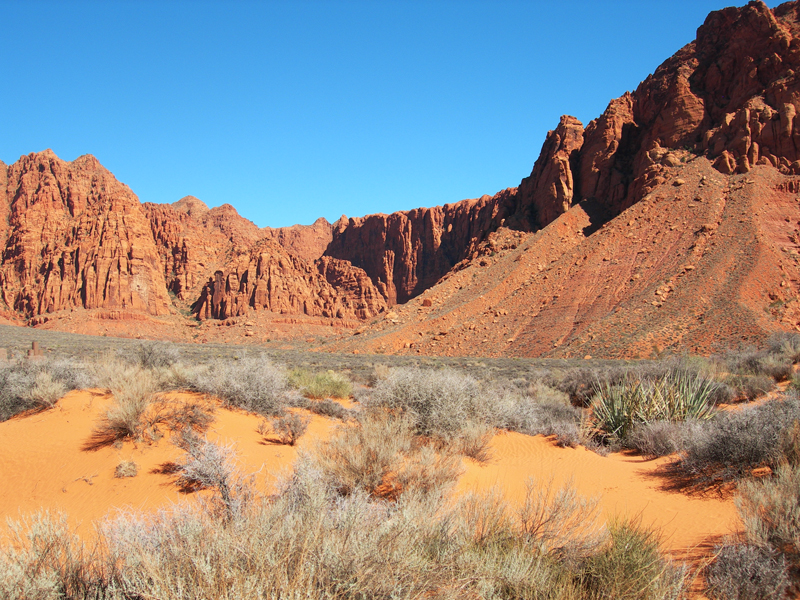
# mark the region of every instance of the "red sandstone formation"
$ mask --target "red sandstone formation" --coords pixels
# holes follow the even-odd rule
[[[347,260],[357,267],[363,268],[390,304],[403,303],[431,286],[482,241],[488,233],[497,228],[513,207],[516,189],[510,188],[491,197],[487,196],[432,208],[422,208],[388,215],[380,214],[348,219],[344,217],[334,224],[333,239],[325,255]]]
[[[367,319],[386,309],[386,302],[363,271],[346,262],[326,257],[311,263],[291,253],[272,240],[262,240],[247,253],[236,256],[226,266],[225,270],[218,270],[204,287],[192,310],[201,319],[224,319],[247,314],[251,310],[265,310],[282,314],[301,314],[334,318]]]
[[[785,3],[772,11],[760,1],[711,13],[692,41],[666,61],[633,92],[611,101],[603,114],[585,126],[568,115],[549,133],[529,178],[495,196],[403,212],[278,229],[259,229],[228,205],[212,209],[190,196],[172,205],[139,205],[133,194],[88,156],[68,164],[47,153],[25,157],[13,166],[0,169],[0,237],[5,244],[0,282],[7,306],[29,317],[74,306],[112,315],[131,308],[159,314],[169,308],[165,288],[175,293],[174,306],[193,305],[199,317],[221,319],[248,314],[242,335],[255,335],[252,324],[283,312],[286,324],[319,331],[329,318],[345,329],[356,319],[370,319],[398,302],[398,308],[358,329],[358,336],[326,345],[341,350],[449,354],[630,356],[668,349],[707,352],[742,341],[756,342],[773,330],[800,328],[800,181],[800,129],[796,117],[800,103],[800,2]]]
[[[311,226],[295,225],[289,227],[275,228],[266,227],[260,230],[261,237],[265,239],[272,239],[292,253],[311,262],[321,257],[332,240],[333,232],[333,226],[324,218],[319,218]]]
[[[119,182],[91,156],[83,156],[70,163],[61,160],[50,150],[23,157],[13,165],[3,168],[5,183],[0,200],[0,211],[6,215],[8,225],[0,270],[0,287],[4,304],[28,317],[73,308],[136,309],[155,315],[167,313],[169,301],[161,272],[161,265],[147,220],[141,211],[139,201],[127,186]]]

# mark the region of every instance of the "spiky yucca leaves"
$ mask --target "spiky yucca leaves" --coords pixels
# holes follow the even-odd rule
[[[623,441],[636,425],[661,421],[676,422],[690,419],[701,420],[710,418],[716,411],[710,399],[716,383],[707,379],[677,371],[670,373],[657,380],[649,380],[628,376],[620,385],[600,384],[592,405],[594,425],[600,436],[616,441]]]

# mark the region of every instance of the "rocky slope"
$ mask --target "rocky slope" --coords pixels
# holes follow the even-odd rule
[[[665,169],[675,166],[669,150],[689,149],[694,153],[707,156],[722,174],[747,173],[755,165],[772,165],[785,174],[800,173],[800,125],[795,118],[800,102],[800,84],[794,72],[800,67],[800,9],[797,2],[786,3],[772,11],[759,0],[741,8],[731,8],[711,13],[697,33],[697,38],[665,62],[634,91],[610,102],[605,113],[585,126],[573,117],[563,116],[556,129],[549,132],[530,176],[522,180],[517,190],[509,189],[492,198],[482,197],[476,210],[458,208],[462,203],[389,215],[375,215],[339,224],[327,253],[364,268],[392,304],[416,296],[473,250],[473,246],[502,224],[521,231],[537,231],[580,202],[589,201],[595,228],[636,203],[664,181]]]

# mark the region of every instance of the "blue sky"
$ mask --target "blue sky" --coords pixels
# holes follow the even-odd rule
[[[693,39],[708,12],[729,4],[712,0],[514,2],[510,1],[290,2],[69,1],[53,2],[0,0],[3,93],[0,97],[0,160],[10,164],[26,153],[51,148],[66,161],[91,152],[143,201],[172,202],[191,193],[213,207],[227,202],[260,226],[280,226],[326,219],[431,206],[497,192],[528,176],[546,135],[562,114],[572,114],[586,123],[603,111],[609,100],[633,89],[666,58]]]

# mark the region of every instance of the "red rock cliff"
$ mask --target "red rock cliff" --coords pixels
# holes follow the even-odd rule
[[[0,186],[0,211],[7,213],[8,235],[4,245],[0,277],[3,300],[10,308],[29,316],[76,307],[142,310],[155,315],[167,313],[169,302],[161,271],[161,265],[148,222],[135,195],[89,155],[65,163],[50,150],[23,157],[16,163],[2,170],[5,175]]]
[[[431,208],[423,208],[386,215],[378,214],[359,218],[341,219],[334,224],[333,239],[325,252],[327,256],[343,259],[364,270],[390,304],[403,303],[427,289],[464,257],[508,216],[515,208],[516,188],[510,188],[491,197],[487,196]]]
[[[386,302],[364,272],[344,261],[325,257],[311,263],[291,253],[273,240],[262,240],[249,251],[234,257],[208,281],[192,308],[193,313],[202,319],[209,318],[223,319],[233,316],[245,315],[249,310],[265,310],[285,314],[302,314],[343,319],[367,319],[386,309]]]

